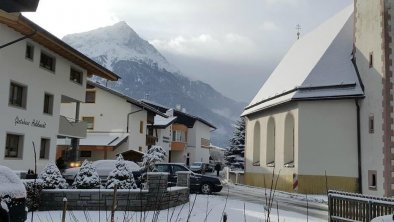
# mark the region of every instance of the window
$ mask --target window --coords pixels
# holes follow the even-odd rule
[[[190,171],[188,169],[182,166],[177,165],[173,165],[172,168],[173,172],[171,173],[176,174],[176,172],[181,171]]]
[[[94,129],[94,117],[82,117],[82,121],[87,123],[87,129],[92,130]]]
[[[256,166],[260,166],[260,142],[261,144],[260,139],[261,135],[260,130],[260,123],[258,122],[256,122],[254,127],[253,144],[253,161],[252,165]]]
[[[49,115],[53,114],[53,104],[54,96],[50,94],[45,93],[44,98],[44,103],[43,112],[46,114],[51,114]]]
[[[177,130],[173,131],[173,141],[178,142],[186,142],[186,135],[184,131],[180,131]]]
[[[50,142],[50,139],[44,138],[41,139],[40,152],[40,159],[49,159]]]
[[[41,52],[40,65],[40,66],[53,72],[55,72],[55,65],[56,61],[55,58],[43,52]]]
[[[165,172],[170,173],[170,166],[168,165],[156,165],[156,168],[158,172]]]
[[[267,128],[267,143],[266,158],[266,162],[268,167],[275,167],[275,122],[273,117],[269,118]]]
[[[34,56],[34,46],[29,43],[27,43],[26,48],[25,54],[25,58],[32,60],[33,60]]]
[[[370,134],[374,133],[374,117],[375,116],[371,115],[369,117],[369,125],[368,123],[369,127],[369,133],[372,133]]]
[[[142,121],[140,121],[140,133],[143,134],[144,124],[144,122]]]
[[[80,157],[89,158],[92,156],[92,151],[80,151],[79,155]]]
[[[83,78],[83,73],[80,71],[73,68],[71,68],[70,73],[70,80],[76,83],[81,84],[82,84]]]
[[[377,171],[375,170],[368,170],[368,181],[369,189],[372,190],[376,190],[377,188]]]
[[[27,91],[27,87],[13,82],[11,82],[10,87],[9,101],[9,105],[25,108],[26,108],[26,101]]]
[[[94,91],[86,91],[85,98],[85,103],[95,103],[96,92]]]
[[[8,134],[6,136],[6,140],[5,157],[8,158],[21,158],[22,156],[23,141],[23,137],[22,135]]]
[[[294,137],[295,130],[295,126],[293,114],[288,113],[285,119],[285,126],[284,145],[284,166],[290,168],[294,167],[294,160],[295,152],[294,154],[295,140],[295,135]]]
[[[369,68],[372,68],[373,66],[373,54],[374,53],[370,52],[369,57]]]

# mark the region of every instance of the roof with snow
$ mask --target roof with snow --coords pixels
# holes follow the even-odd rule
[[[178,117],[171,116],[167,118],[166,118],[156,115],[154,118],[154,122],[153,126],[156,128],[165,128],[167,127],[174,122],[177,118]]]
[[[114,133],[110,132],[112,133],[87,133],[87,134],[86,138],[80,139],[80,146],[105,146],[112,147],[116,148],[117,147],[121,144],[126,141],[129,135],[130,134],[124,133]],[[68,145],[66,139],[57,139],[57,145]]]
[[[28,19],[19,13],[7,13],[0,10],[0,24],[4,24],[25,36],[42,45],[77,65],[87,70],[87,75],[95,75],[109,80],[116,81],[120,78],[119,76],[106,68],[100,65],[94,61],[72,47],[61,40],[44,29]]]
[[[188,128],[193,128],[194,126],[195,121],[197,120],[210,127],[214,129],[216,129],[216,127],[212,124],[205,120],[197,116],[192,115],[175,109],[173,109],[173,116],[175,116],[178,118],[174,121],[177,123],[185,124]],[[147,100],[142,99],[141,102],[149,105],[157,109],[162,112],[166,112],[171,109],[160,104]]]
[[[353,41],[353,6],[349,6],[343,10],[308,34],[296,41],[251,102],[245,109],[241,116],[245,116],[286,102],[298,100],[334,99],[337,98],[355,98],[364,96],[362,84],[354,65],[352,61]]]
[[[165,118],[168,116],[161,112],[156,108],[149,105],[139,101],[126,95],[112,89],[106,87],[98,83],[93,82],[89,80],[88,79],[87,85],[88,85],[99,88],[110,93],[120,97],[126,99],[126,101],[144,109],[148,111],[161,116]]]

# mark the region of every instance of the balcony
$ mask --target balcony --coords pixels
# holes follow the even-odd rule
[[[184,151],[186,149],[187,145],[185,142],[176,141],[172,141],[171,144],[171,150],[174,151]]]
[[[59,119],[59,126],[58,135],[61,136],[75,138],[85,138],[87,133],[87,125],[85,122],[81,122],[73,120],[70,119],[63,116],[60,116]]]
[[[146,145],[149,146],[156,145],[157,139],[158,138],[151,135],[146,135]]]

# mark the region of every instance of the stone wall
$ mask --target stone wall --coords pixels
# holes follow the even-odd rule
[[[178,173],[178,182],[176,187],[167,187],[168,174],[164,173],[148,173],[147,180],[147,190],[136,189],[126,190],[117,190],[116,197],[116,202],[117,210],[121,211],[125,210],[136,211],[143,211],[160,210],[184,204],[189,201],[189,189],[188,184],[189,178],[189,174],[185,173]],[[41,196],[41,202],[39,210],[61,210],[63,207],[63,199],[67,197],[67,202],[68,210],[101,210],[108,211],[111,209],[114,195],[114,190],[110,189],[92,189],[88,190],[76,189],[66,189],[62,190],[43,190]]]

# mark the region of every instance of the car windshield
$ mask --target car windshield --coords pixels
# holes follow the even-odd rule
[[[200,162],[196,162],[192,164],[191,167],[199,167],[203,164]]]

